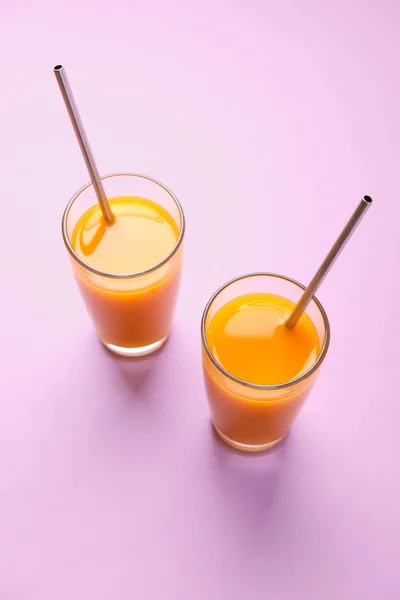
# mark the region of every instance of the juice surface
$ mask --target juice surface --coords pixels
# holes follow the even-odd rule
[[[168,256],[178,240],[179,234],[179,228],[169,213],[162,207],[153,201],[143,198],[131,196],[122,196],[109,199],[110,206],[116,221],[111,225],[105,225],[99,204],[87,210],[80,218],[74,228],[71,238],[71,245],[78,256],[91,266],[101,271],[116,274],[127,274],[140,272],[155,266]]]
[[[284,325],[294,306],[293,302],[280,296],[266,293],[251,293],[233,299],[219,309],[210,321],[206,333],[208,344],[213,355],[228,373],[246,382],[264,385],[272,385],[290,381],[308,370],[318,358],[321,349],[317,331],[310,317],[304,313],[294,329],[290,330]]]

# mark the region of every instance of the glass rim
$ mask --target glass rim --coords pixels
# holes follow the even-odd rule
[[[295,285],[304,291],[306,286],[289,277],[280,274],[269,272],[254,272],[236,277],[230,280],[219,288],[211,297],[207,303],[202,315],[201,326],[201,331],[202,343],[208,357],[217,369],[224,375],[235,382],[250,388],[264,391],[284,389],[297,384],[303,381],[313,374],[322,363],[327,353],[330,342],[330,326],[327,314],[321,303],[314,295],[311,300],[315,302],[322,316],[325,329],[325,339],[322,349],[314,363],[302,374],[288,381],[282,383],[269,385],[257,384],[243,380],[231,374],[220,364],[211,351],[208,344],[205,329],[206,319],[211,305],[222,292],[231,285],[243,279],[258,277],[270,277],[284,280]]]
[[[149,176],[143,174],[128,172],[118,172],[101,176],[101,180],[122,176],[127,177],[134,177],[144,179],[159,186],[170,196],[177,206],[181,220],[178,239],[172,249],[165,258],[155,265],[143,271],[126,274],[120,274],[103,271],[92,266],[83,260],[74,250],[70,242],[67,230],[67,221],[72,206],[80,194],[93,185],[91,181],[82,186],[72,197],[67,204],[64,210],[62,218],[62,234],[64,243],[72,258],[85,269],[97,275],[114,279],[129,279],[149,274],[155,271],[167,263],[175,255],[182,243],[185,230],[185,216],[181,204],[175,195],[169,188],[159,181]]]

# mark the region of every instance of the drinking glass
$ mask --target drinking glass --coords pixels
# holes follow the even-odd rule
[[[279,442],[286,434],[300,410],[316,379],[319,370],[327,353],[330,337],[330,328],[328,318],[320,302],[314,296],[305,311],[313,322],[318,334],[321,350],[316,360],[307,371],[289,381],[273,385],[260,385],[244,381],[231,374],[220,364],[207,340],[207,332],[210,321],[220,308],[234,298],[251,293],[268,293],[278,295],[297,303],[304,290],[305,286],[285,276],[271,273],[255,273],[239,277],[225,284],[211,297],[204,311],[201,324],[203,375],[213,424],[218,434],[225,442],[239,450],[250,451],[259,451],[267,449]]]
[[[92,184],[88,183],[75,193],[65,209],[62,220],[62,232],[65,245],[69,253],[73,271],[84,301],[101,342],[111,351],[117,354],[129,357],[138,357],[154,352],[162,346],[170,333],[178,291],[181,273],[185,222],[183,210],[175,195],[163,184],[147,176],[130,173],[117,173],[102,177],[105,191],[108,198],[123,196],[132,196],[150,199],[165,208],[174,220],[179,230],[179,235],[175,245],[162,261],[141,272],[122,274],[102,271],[91,266],[78,256],[71,244],[72,233],[79,218],[98,201]]]

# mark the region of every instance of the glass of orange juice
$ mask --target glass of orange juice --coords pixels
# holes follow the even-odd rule
[[[227,283],[214,294],[204,310],[201,327],[203,372],[213,425],[220,437],[234,448],[250,452],[266,450],[280,441],[286,434],[301,408],[316,378],[329,346],[330,332],[329,322],[325,311],[319,301],[314,297],[294,328],[290,330],[286,327],[285,322],[306,287],[287,277],[270,273],[257,273],[242,276]]]
[[[91,183],[84,186],[75,194],[66,207],[62,221],[63,239],[70,256],[73,271],[85,303],[101,341],[109,350],[117,354],[130,357],[142,356],[155,351],[161,347],[170,333],[181,273],[185,222],[182,208],[176,197],[166,186],[147,176],[130,173],[118,173],[105,176],[102,180],[114,218],[114,223],[109,225],[104,222],[94,189]]]

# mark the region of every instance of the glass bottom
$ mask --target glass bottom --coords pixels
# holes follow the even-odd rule
[[[115,354],[125,357],[132,358],[140,357],[148,355],[160,349],[166,341],[168,336],[166,336],[158,341],[148,345],[140,347],[122,347],[112,344],[108,343],[101,339],[100,340],[105,347],[110,351]]]
[[[235,449],[245,452],[259,452],[264,451],[270,449],[280,442],[284,437],[283,436],[276,440],[268,443],[267,444],[255,445],[244,444],[231,439],[224,434],[213,424],[214,429],[222,440],[227,444]]]

